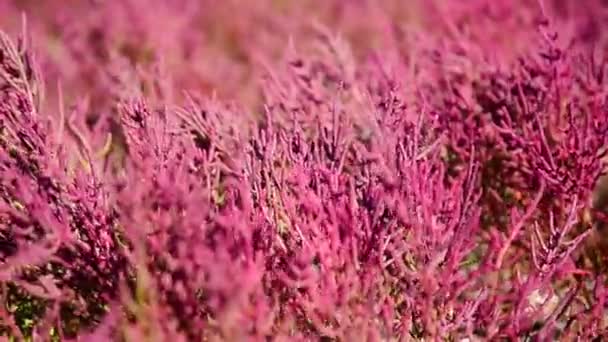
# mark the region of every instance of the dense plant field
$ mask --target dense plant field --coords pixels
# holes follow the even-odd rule
[[[151,0],[69,1],[0,0],[0,225],[0,335],[9,340],[229,341],[286,340],[356,341],[601,340],[607,333],[608,182],[602,183],[608,143],[608,5],[601,0],[425,1],[328,0],[324,1]]]

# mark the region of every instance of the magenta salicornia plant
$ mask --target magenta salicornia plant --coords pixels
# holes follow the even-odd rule
[[[600,340],[608,333],[605,303],[608,295],[605,209],[600,200],[608,141],[605,19],[608,8],[598,0],[575,7],[564,1],[517,1],[501,4],[488,1],[402,2],[343,1],[282,3],[269,0],[238,2],[120,0],[75,2],[70,6],[58,2],[8,1],[0,3],[0,13],[7,13],[0,39],[0,333],[10,340],[248,341],[267,340],[379,341]],[[147,15],[150,6],[157,6],[156,16]]]

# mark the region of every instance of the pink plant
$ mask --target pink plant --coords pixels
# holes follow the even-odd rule
[[[303,4],[286,6],[266,0],[245,5],[252,12],[236,11],[232,1],[212,6],[203,1],[126,1],[81,3],[70,9],[51,1],[40,7],[28,2],[0,5],[12,19],[20,9],[29,14],[31,36],[56,42],[54,55],[46,44],[33,45],[26,30],[16,40],[0,35],[0,299],[0,334],[12,338],[110,340],[393,340],[600,339],[606,334],[604,256],[588,252],[599,211],[590,200],[604,171],[608,129],[604,69],[603,6],[597,1],[575,9],[556,0],[542,4],[525,0],[499,5],[487,1],[414,3],[406,9],[392,0],[377,6],[366,1],[331,1],[315,11]],[[290,32],[291,40],[273,37],[267,32],[280,29]],[[234,26],[219,25],[220,18],[237,15]],[[405,13],[409,9],[424,14],[417,24]],[[158,17],[148,15],[144,8],[154,5],[161,9]],[[243,32],[264,24],[249,42]],[[228,35],[221,40],[196,25]],[[291,21],[279,13],[302,13]],[[356,18],[360,13],[369,13],[369,23]],[[211,55],[222,63],[199,61]],[[408,17],[410,27],[399,24]]]

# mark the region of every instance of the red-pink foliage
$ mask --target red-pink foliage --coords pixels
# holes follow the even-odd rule
[[[604,168],[608,131],[605,73],[604,5],[594,0],[577,7],[558,1],[539,2],[523,0],[501,4],[488,1],[401,2],[331,1],[315,9],[306,1],[291,5],[268,2],[151,1],[78,2],[72,8],[58,2],[2,2],[0,9],[10,19],[5,28],[14,33],[18,11],[25,10],[36,45],[26,41],[30,35],[0,36],[0,294],[0,333],[18,338],[108,340],[351,340],[572,339],[591,340],[605,335],[606,261],[602,253],[588,253],[600,215],[591,200]]]

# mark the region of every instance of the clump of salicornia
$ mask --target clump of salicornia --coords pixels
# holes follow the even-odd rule
[[[20,339],[149,340],[327,340],[332,341],[554,339],[591,340],[605,335],[606,257],[595,249],[593,225],[603,218],[590,201],[603,171],[608,130],[603,37],[592,28],[601,26],[599,4],[583,8],[519,1],[517,16],[506,16],[514,7],[481,1],[420,5],[419,11],[431,11],[437,27],[402,28],[382,10],[400,8],[392,3],[373,12],[364,31],[378,33],[378,51],[346,36],[336,37],[321,23],[293,30],[304,43],[293,40],[279,48],[275,41],[257,35],[259,46],[250,46],[238,39],[248,92],[260,98],[232,103],[206,93],[201,84],[184,93],[170,76],[173,67],[181,80],[201,81],[188,60],[218,47],[204,40],[199,47],[190,27],[204,12],[191,1],[156,1],[171,24],[162,39],[153,34],[154,21],[139,12],[144,2],[133,0],[82,5],[103,9],[98,18],[80,7],[62,14],[67,18],[88,13],[90,41],[76,32],[61,31],[72,58],[62,62],[42,57],[52,77],[69,79],[67,86],[46,83],[26,33],[16,40],[0,37],[0,334]],[[338,27],[354,29],[353,15],[368,4],[333,1],[347,19]],[[32,32],[44,35],[46,20],[33,18]],[[214,76],[229,74],[235,62],[217,66]],[[223,90],[239,91],[232,76]],[[513,37],[493,27],[498,22],[513,32]],[[470,21],[482,13],[495,21]],[[146,44],[139,45],[123,36],[132,34]],[[105,19],[121,24],[108,28],[100,26]],[[266,23],[289,25],[278,17]],[[517,37],[520,45],[509,47],[508,40]],[[184,10],[189,16],[172,18]]]

